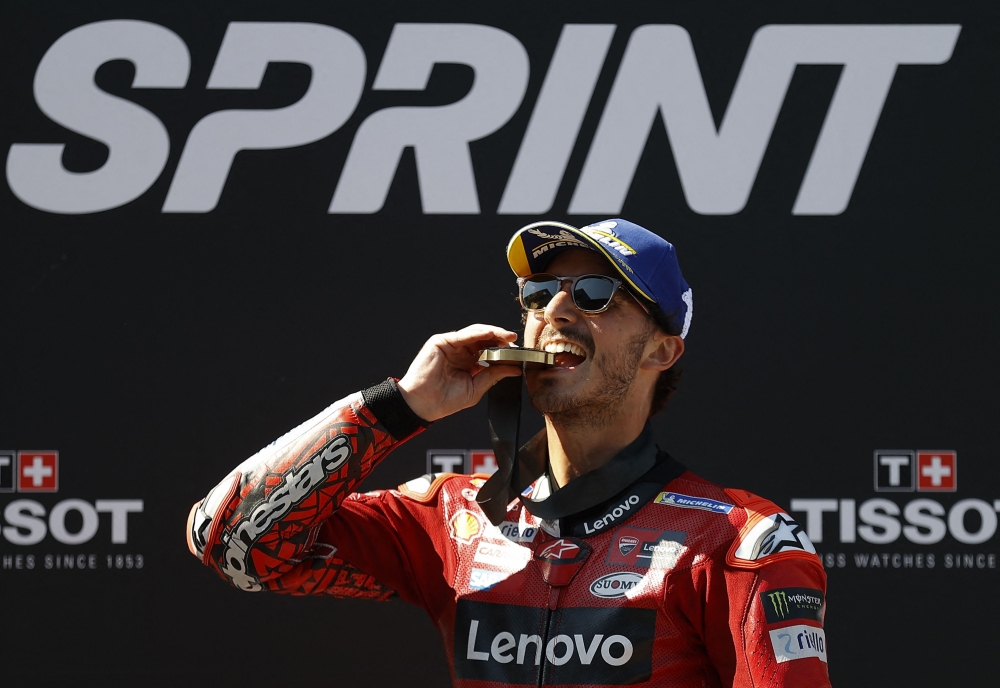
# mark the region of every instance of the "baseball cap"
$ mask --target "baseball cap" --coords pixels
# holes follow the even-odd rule
[[[693,292],[682,276],[674,246],[658,235],[638,225],[623,219],[609,219],[580,228],[563,223],[551,221],[536,222],[521,228],[512,237],[507,247],[508,262],[517,276],[524,277],[543,271],[551,259],[561,251],[572,248],[582,248],[596,251],[601,254],[613,265],[633,294],[659,307],[672,325],[672,333],[684,338],[688,334],[693,312]]]

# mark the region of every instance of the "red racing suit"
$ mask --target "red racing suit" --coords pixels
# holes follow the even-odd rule
[[[717,686],[829,687],[824,629],[825,573],[803,530],[774,504],[742,490],[723,489],[696,476],[661,452],[653,469],[619,495],[573,518],[541,522],[514,499],[501,526],[489,524],[474,499],[482,477],[452,474],[425,476],[393,490],[356,492],[374,466],[423,427],[390,381],[343,399],[244,462],[192,508],[187,528],[190,551],[239,589],[386,600],[397,596],[426,610],[442,635],[455,687],[482,688],[505,686],[614,686],[628,684],[682,688]],[[536,497],[549,488],[544,475],[531,486]]]

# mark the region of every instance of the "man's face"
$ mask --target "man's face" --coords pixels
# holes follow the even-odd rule
[[[526,380],[532,405],[540,412],[562,423],[600,424],[609,422],[628,398],[650,338],[657,329],[651,318],[622,287],[618,289],[612,306],[598,315],[584,315],[575,306],[565,284],[544,310],[527,313],[524,341],[526,347],[557,351],[555,367],[528,371]],[[567,249],[557,255],[547,266],[546,273],[569,277],[587,274],[600,274],[619,277],[611,265],[595,251],[583,249]]]

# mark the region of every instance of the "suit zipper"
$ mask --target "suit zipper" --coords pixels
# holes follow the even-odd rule
[[[548,642],[552,617],[554,612],[557,609],[562,587],[550,586],[550,592],[544,628],[542,638],[541,652],[542,656],[541,660],[537,686],[543,688],[544,684],[544,672],[547,664],[545,652]]]

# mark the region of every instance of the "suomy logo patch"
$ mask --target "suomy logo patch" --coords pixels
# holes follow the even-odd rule
[[[606,599],[624,597],[628,591],[632,589],[643,580],[643,576],[639,574],[628,572],[622,572],[605,575],[593,581],[590,586],[590,592],[597,597]]]

